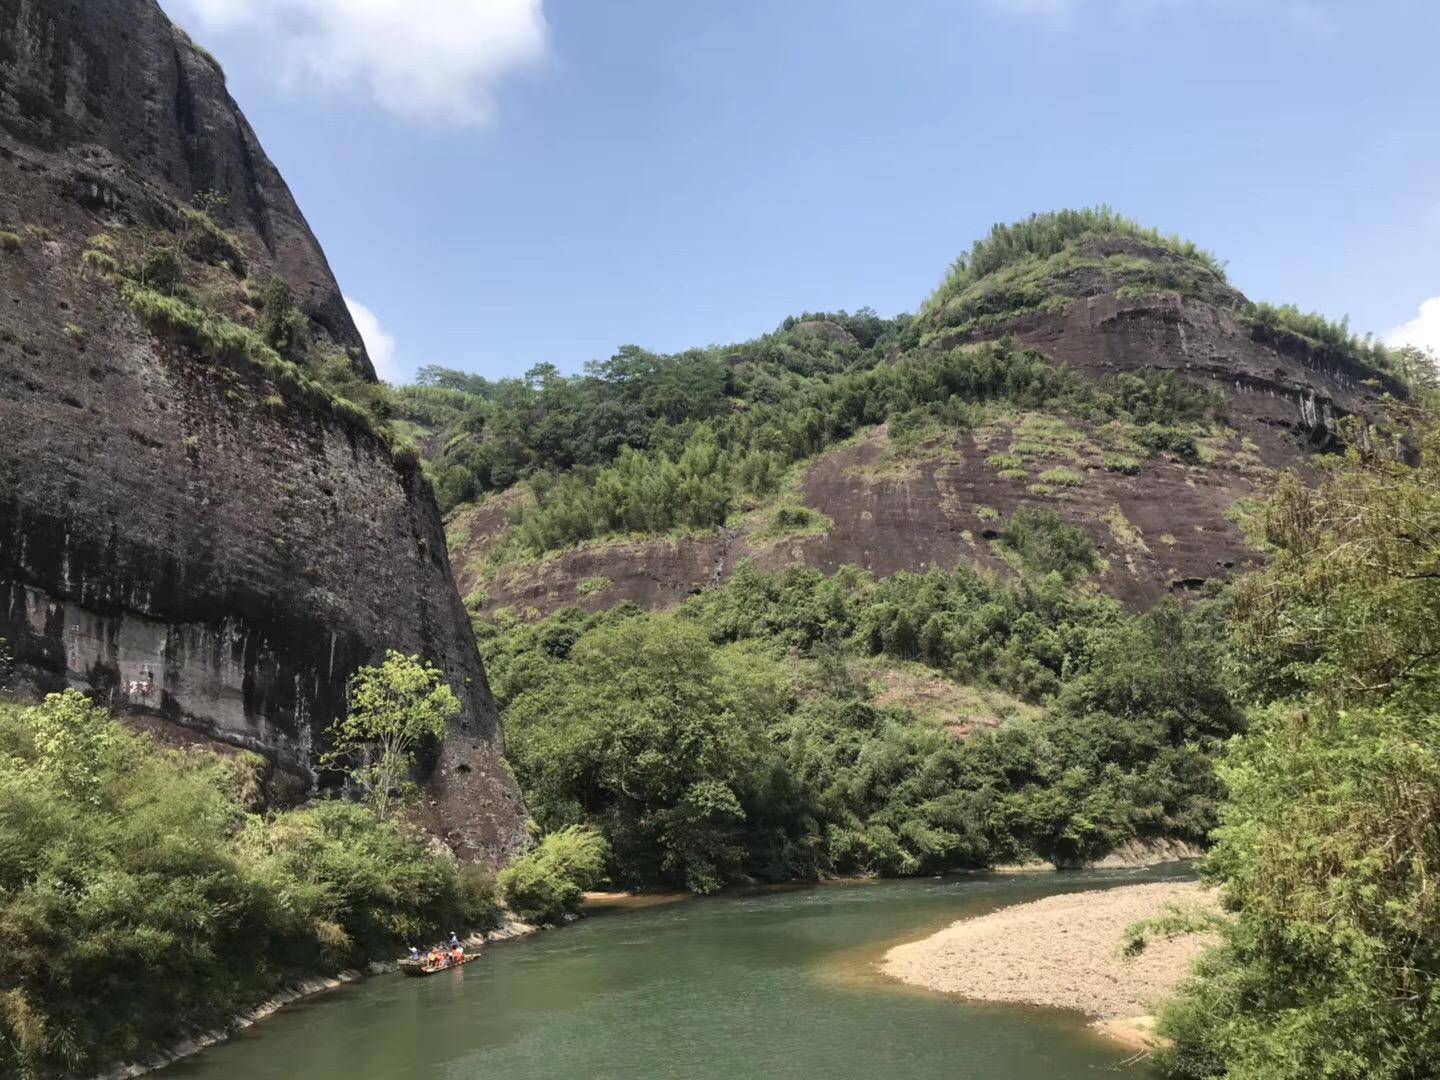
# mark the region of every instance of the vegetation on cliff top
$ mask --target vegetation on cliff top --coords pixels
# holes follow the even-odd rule
[[[274,387],[280,400],[374,436],[400,463],[414,463],[419,457],[391,422],[390,388],[360,376],[346,351],[316,342],[308,319],[298,308],[289,285],[280,276],[272,277],[257,296],[250,287],[243,243],[216,223],[212,214],[224,201],[208,193],[199,194],[196,206],[178,206],[175,230],[119,241],[112,233],[97,233],[81,260],[86,271],[111,280],[147,330],[174,341],[195,356],[257,373]]]

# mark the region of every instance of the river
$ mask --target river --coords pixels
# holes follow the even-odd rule
[[[958,918],[1057,893],[1174,878],[1185,868],[855,883],[691,900],[595,915],[558,931],[488,948],[483,961],[430,978],[376,977],[300,1003],[224,1044],[162,1072],[163,1080],[718,1080],[847,1080],[880,1077],[926,1080],[1092,1080],[1103,1071],[1149,1080],[1145,1067],[1123,1064],[1130,1054],[1092,1035],[1079,1017],[1045,1010],[974,1003],[904,987],[875,972],[874,964],[890,945],[924,936]]]

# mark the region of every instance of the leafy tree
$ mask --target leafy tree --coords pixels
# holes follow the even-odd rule
[[[1234,913],[1221,948],[1206,958],[1182,1000],[1164,1014],[1163,1029],[1176,1043],[1163,1062],[1174,1076],[1260,1080],[1312,1077],[1412,1080],[1433,1075],[1440,1042],[1440,906],[1432,875],[1440,853],[1440,473],[1440,425],[1428,406],[1408,435],[1409,448],[1353,446],[1313,489],[1287,477],[1257,522],[1274,555],[1268,569],[1243,581],[1237,590],[1238,642],[1249,656],[1249,686],[1271,701],[1257,707],[1252,732],[1225,757],[1220,771],[1231,792],[1205,871]]]
[[[568,651],[566,664],[534,665],[506,711],[512,763],[524,783],[538,822],[549,828],[586,821],[598,823],[611,843],[614,874],[628,883],[662,880],[704,892],[718,887],[743,864],[747,800],[771,753],[763,732],[783,712],[786,689],[774,665],[739,651],[715,649],[699,628],[666,617],[636,617],[601,626],[580,637]]]
[[[122,755],[135,749],[106,711],[74,689],[49,697],[44,704],[29,712],[30,734],[36,754],[34,769],[72,800],[96,801],[95,791],[106,770],[117,767]]]
[[[448,723],[461,711],[460,703],[438,669],[415,656],[407,656],[392,650],[380,665],[362,667],[350,678],[348,714],[329,728],[334,748],[322,759],[331,767],[359,759],[362,763],[351,766],[349,773],[380,820],[385,820],[413,765],[415,751],[425,738],[442,738]]]
[[[284,278],[277,275],[271,277],[264,290],[261,325],[261,331],[264,342],[286,359],[296,361],[302,358],[307,348],[307,320],[297,307],[292,290]]]
[[[166,750],[68,691],[30,708],[0,702],[0,1075],[30,1080],[97,1074],[119,1061],[138,1061],[173,1043],[180,1032],[219,1025],[299,979],[326,974],[397,952],[410,942],[432,940],[450,926],[485,925],[495,914],[494,886],[484,874],[462,868],[393,818],[381,822],[367,808],[339,800],[263,817],[247,813],[241,795],[254,782],[249,761],[202,752]]]
[[[536,923],[555,922],[579,909],[584,891],[603,879],[608,851],[607,843],[595,829],[578,826],[569,826],[549,835],[533,850],[522,856],[499,873],[498,882],[500,894],[509,908],[523,920]]]

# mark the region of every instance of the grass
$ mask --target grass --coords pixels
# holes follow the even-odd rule
[[[978,731],[999,728],[1017,720],[1032,719],[1043,711],[1001,690],[955,682],[920,663],[879,658],[868,658],[850,663],[850,676],[864,686],[869,700],[877,706],[904,708],[919,720],[942,727],[953,735],[963,737]]]
[[[0,231],[0,251],[9,252],[17,252],[22,249],[23,243],[21,236],[17,232],[8,231]]]
[[[738,514],[732,512],[726,526],[745,529],[748,539],[761,542],[820,535],[832,529],[835,521],[826,515],[805,505],[802,486],[808,467],[808,462],[800,462],[787,470],[773,492],[758,501],[753,500]]]
[[[1128,455],[1111,453],[1103,456],[1103,466],[1107,471],[1126,475],[1138,475],[1141,471],[1141,464],[1137,459]]]
[[[1084,479],[1080,474],[1069,468],[1061,466],[1040,472],[1038,479],[1043,483],[1055,487],[1078,487],[1083,485]]]
[[[577,586],[577,591],[581,596],[588,597],[606,591],[614,585],[610,577],[603,575],[598,575],[582,579]]]
[[[222,363],[250,366],[270,381],[286,400],[376,437],[398,465],[411,466],[419,459],[413,446],[396,444],[389,433],[367,411],[346,398],[338,396],[307,375],[297,364],[285,359],[267,345],[257,332],[214,313],[201,310],[176,296],[169,296],[122,278],[120,284],[121,294],[150,332],[169,338],[198,355]]]
[[[1119,545],[1130,550],[1148,553],[1149,549],[1141,532],[1126,516],[1118,504],[1112,504],[1101,519]]]
[[[807,536],[822,535],[834,526],[834,520],[822,513],[806,506],[787,503],[770,508],[764,515],[758,528],[749,534],[750,540],[769,541]]]

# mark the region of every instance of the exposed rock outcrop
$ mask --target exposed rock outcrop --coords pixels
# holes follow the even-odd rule
[[[1339,417],[1375,414],[1385,394],[1404,396],[1404,386],[1387,375],[1245,317],[1245,298],[1215,273],[1157,243],[1126,235],[1100,235],[1081,241],[1072,269],[1047,285],[1055,303],[951,330],[925,314],[918,318],[928,347],[940,348],[1005,337],[1099,383],[1129,373],[1171,372],[1190,385],[1216,390],[1225,403],[1226,425],[1201,445],[1199,460],[1159,454],[1129,467],[1114,460],[1097,425],[1070,419],[1064,445],[1024,476],[1003,460],[1011,444],[1045,440],[1026,431],[1047,417],[1016,418],[897,457],[883,427],[810,462],[801,486],[804,505],[829,519],[828,527],[791,538],[756,540],[745,527],[735,535],[589,545],[496,575],[483,562],[508,525],[497,501],[458,512],[451,526],[452,553],[464,595],[483,590],[486,608],[545,614],[574,603],[596,611],[626,600],[651,608],[672,607],[748,560],[771,570],[799,564],[828,571],[852,564],[881,575],[970,564],[1005,575],[1011,570],[991,544],[996,526],[1020,506],[1047,506],[1090,534],[1108,565],[1096,580],[1101,589],[1135,606],[1148,606],[1166,595],[1193,593],[1252,564],[1257,556],[1229,515],[1236,502],[1256,494],[1274,468],[1304,467],[1311,455],[1334,445]],[[1149,267],[1152,278],[1185,278],[1187,290],[1128,288],[1109,260]],[[1041,469],[1058,466],[1070,471],[1069,487],[1037,484]],[[800,323],[815,333],[846,332],[831,322]],[[582,584],[597,579],[609,584],[589,592]]]
[[[173,235],[199,193],[216,193],[214,216],[238,241],[251,285],[279,274],[291,285],[314,340],[346,353],[359,376],[375,377],[326,260],[289,192],[225,89],[223,74],[150,0],[0,0],[0,228],[19,237],[0,257],[0,629],[35,689],[81,686],[138,715],[265,755],[303,786],[314,781],[313,754],[343,705],[348,676],[389,648],[422,654],[440,666],[465,705],[440,754],[425,761],[432,824],[460,853],[498,860],[520,843],[524,806],[502,759],[498,718],[454,583],[434,499],[419,469],[364,427],[284,399],[261,367],[216,362],[146,330],[109,281],[82,271],[82,256],[99,232],[126,239]]]

